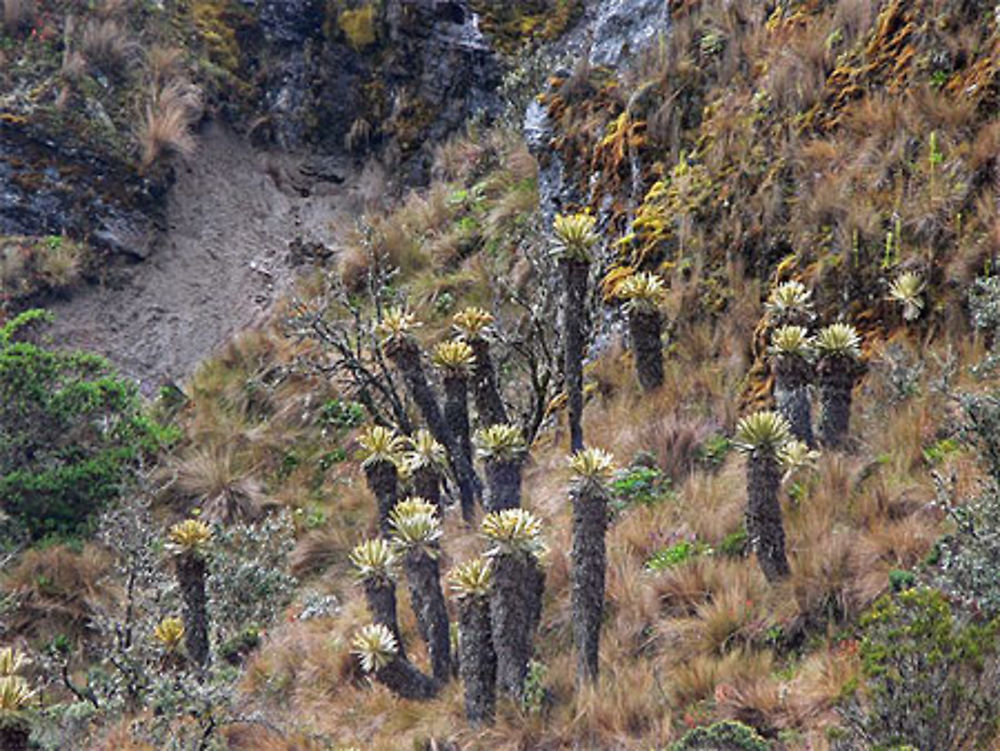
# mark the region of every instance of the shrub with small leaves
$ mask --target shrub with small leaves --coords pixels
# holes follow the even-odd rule
[[[947,751],[979,747],[995,735],[1000,699],[994,689],[1000,674],[996,644],[998,623],[966,624],[955,617],[943,593],[926,587],[916,587],[881,598],[861,620],[864,636],[860,648],[864,683],[862,695],[843,710],[850,723],[875,749],[895,749],[902,745]]]
[[[695,728],[689,731],[677,742],[671,745],[669,751],[770,751],[772,745],[751,728],[739,722],[726,720],[708,726]]]

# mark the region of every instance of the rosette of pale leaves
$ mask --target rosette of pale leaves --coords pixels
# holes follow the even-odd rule
[[[11,647],[0,648],[0,677],[17,674],[22,670],[32,664],[32,660],[21,652]]]
[[[591,250],[600,242],[600,236],[595,232],[596,221],[594,217],[583,213],[568,215],[556,215],[553,227],[554,240],[551,253],[557,258],[587,262],[591,261]]]
[[[408,445],[408,440],[403,436],[397,435],[390,429],[383,426],[375,425],[366,428],[358,438],[363,458],[362,467],[366,467],[377,462],[383,461],[395,464],[399,463],[404,452]]]
[[[494,316],[484,309],[477,307],[467,307],[453,316],[453,324],[459,333],[461,337],[468,339],[480,339],[494,322]]]
[[[37,693],[21,675],[5,675],[0,678],[0,719],[5,715],[15,715],[23,711],[35,697]]]
[[[796,280],[789,280],[772,289],[765,304],[765,311],[772,320],[782,320],[792,316],[811,316],[812,307],[811,292],[800,282]]]
[[[924,305],[922,297],[925,285],[920,276],[913,272],[903,272],[891,283],[888,298],[902,305],[904,320],[911,321],[919,317]]]
[[[174,617],[166,617],[154,627],[153,636],[163,647],[169,651],[175,651],[180,647],[185,633],[183,622],[180,618]]]
[[[805,442],[797,440],[790,440],[779,448],[777,454],[778,459],[785,471],[784,480],[786,481],[798,473],[815,468],[820,452],[809,448]]]
[[[458,598],[487,596],[493,583],[493,573],[490,559],[483,557],[477,557],[453,569],[449,576],[449,582],[452,590]]]
[[[383,624],[370,624],[361,628],[352,641],[352,651],[358,658],[365,673],[372,673],[386,666],[397,656],[398,648],[395,638],[389,629]]]
[[[589,492],[595,492],[603,494],[607,492],[608,484],[614,473],[614,458],[610,453],[598,448],[591,447],[577,452],[569,459],[569,465],[573,474],[572,485],[573,490],[580,493]]]
[[[791,440],[791,430],[788,421],[778,412],[767,410],[762,410],[740,419],[737,428],[734,443],[735,448],[744,453],[768,452],[775,453]]]
[[[438,543],[442,534],[441,525],[434,505],[423,499],[411,498],[397,504],[389,515],[394,544],[401,550],[422,550],[433,558],[439,554]]]
[[[497,424],[477,431],[473,438],[479,457],[485,460],[502,461],[510,461],[520,459],[528,449],[523,434],[517,426],[510,424]]]
[[[839,323],[834,323],[820,330],[815,339],[815,346],[822,357],[836,357],[852,359],[858,359],[861,354],[860,344],[861,340],[859,335],[855,328],[849,324]]]
[[[436,348],[433,357],[434,364],[443,369],[458,374],[467,373],[474,361],[474,354],[470,345],[462,339],[441,342]]]
[[[386,539],[376,538],[363,541],[354,547],[349,557],[358,574],[361,579],[391,579],[396,561],[395,551],[392,546]]]
[[[422,324],[417,320],[415,314],[407,312],[401,308],[390,308],[385,313],[375,329],[383,344],[398,342],[411,335],[413,331]]]
[[[774,331],[768,351],[771,355],[798,357],[808,361],[813,359],[815,355],[815,346],[813,340],[808,334],[804,327],[792,325],[784,325]]]
[[[482,519],[482,532],[492,545],[486,555],[491,557],[506,552],[516,552],[539,556],[545,552],[545,546],[541,536],[542,521],[525,508],[513,508],[490,513]]]
[[[208,525],[196,519],[188,519],[171,526],[168,535],[168,541],[165,547],[168,551],[176,554],[201,551],[208,544],[212,537],[212,532]]]
[[[402,463],[406,470],[411,473],[416,469],[426,467],[443,468],[447,460],[446,450],[433,436],[427,429],[420,429],[415,433],[410,442],[410,448],[402,455]]]
[[[626,301],[625,308],[639,312],[656,313],[666,296],[666,288],[661,278],[656,274],[649,272],[640,272],[631,275],[617,285],[616,293],[619,298]]]

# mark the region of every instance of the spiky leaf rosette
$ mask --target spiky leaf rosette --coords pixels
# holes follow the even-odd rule
[[[796,280],[789,280],[772,289],[765,304],[765,312],[771,321],[785,321],[791,319],[810,319],[812,315],[812,309],[811,292],[800,282]]]
[[[154,627],[153,634],[154,638],[166,649],[171,652],[179,649],[185,634],[183,622],[180,618],[174,617],[166,617]]]
[[[490,560],[484,557],[478,557],[454,568],[449,575],[449,582],[452,590],[459,599],[470,597],[480,597],[485,596],[489,593],[493,580],[493,572]]]
[[[861,340],[859,334],[852,325],[841,323],[834,323],[820,330],[815,339],[816,348],[822,357],[840,358],[858,360],[861,354],[860,346]]]
[[[616,291],[617,297],[626,301],[626,310],[649,313],[656,313],[666,296],[666,288],[661,278],[656,274],[649,272],[641,272],[629,276],[618,284]]]
[[[576,453],[569,459],[569,464],[573,474],[572,489],[577,492],[594,492],[605,493],[607,489],[607,484],[613,476],[614,468],[614,458],[610,453],[598,448],[590,447]]]
[[[891,283],[888,296],[890,300],[900,303],[903,307],[903,316],[906,321],[912,321],[919,317],[924,305],[922,297],[925,285],[920,276],[913,272],[903,272]]]
[[[741,419],[738,424],[734,444],[737,449],[744,453],[753,453],[762,452],[775,453],[783,447],[791,438],[791,431],[788,421],[778,412],[767,410],[762,410]]]
[[[808,334],[804,327],[792,325],[785,325],[776,329],[772,335],[771,342],[768,352],[775,356],[797,357],[811,362],[815,355],[815,346],[813,340]]]
[[[422,550],[433,558],[439,554],[438,543],[442,534],[441,524],[436,512],[436,507],[424,499],[410,498],[397,504],[390,515],[390,524],[392,528],[393,542],[401,551]]]
[[[474,363],[474,354],[471,346],[462,339],[441,342],[436,348],[433,357],[434,364],[446,371],[456,374],[466,374]]]
[[[376,330],[381,342],[386,345],[398,344],[411,335],[413,331],[422,324],[417,320],[415,314],[407,312],[401,308],[390,308],[385,313],[382,319],[377,325]]]
[[[367,467],[374,463],[383,461],[395,464],[399,463],[404,452],[408,445],[408,439],[383,426],[368,426],[359,436],[358,441],[361,447],[362,467]]]
[[[511,508],[488,514],[482,520],[482,532],[492,545],[486,555],[491,557],[506,552],[524,553],[538,557],[545,553],[545,546],[541,537],[542,523],[534,514],[524,508]]]
[[[595,232],[596,219],[588,214],[579,213],[570,215],[556,215],[553,227],[554,238],[552,252],[556,258],[586,262],[591,261],[591,250],[600,242],[600,236]]]
[[[37,694],[23,677],[18,675],[5,675],[0,678],[0,718],[6,715],[16,715],[25,709]]]
[[[463,339],[477,339],[483,337],[494,322],[494,316],[484,309],[477,307],[467,307],[453,316],[453,325]]]
[[[528,449],[523,434],[517,426],[510,424],[497,424],[477,431],[473,438],[479,458],[489,461],[510,461],[521,460]]]
[[[370,624],[361,628],[352,641],[352,652],[357,655],[365,673],[371,673],[385,667],[396,657],[398,650],[396,639],[388,628],[382,624]]]
[[[0,677],[5,676],[14,675],[32,664],[32,660],[21,652],[11,647],[0,648]]]
[[[191,552],[199,552],[205,548],[211,539],[212,535],[211,529],[205,523],[195,519],[188,519],[172,526],[168,534],[167,550],[175,554]]]
[[[403,465],[406,470],[411,473],[416,469],[425,467],[442,468],[446,465],[447,458],[446,449],[433,436],[427,429],[420,429],[415,433],[410,442],[410,449],[403,454]]]
[[[800,472],[815,468],[820,452],[809,448],[805,442],[797,440],[790,440],[779,448],[777,454],[778,459],[785,471],[785,480]]]
[[[392,579],[396,558],[395,552],[392,546],[386,539],[376,538],[363,541],[354,548],[350,555],[350,560],[362,580],[375,579]]]

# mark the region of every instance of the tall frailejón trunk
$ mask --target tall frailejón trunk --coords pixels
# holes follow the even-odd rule
[[[421,548],[415,548],[406,552],[404,564],[411,600],[417,619],[420,632],[427,644],[431,662],[433,676],[437,681],[445,682],[450,678],[452,671],[452,663],[450,651],[450,627],[447,610],[440,582],[438,561]]]
[[[508,423],[507,411],[500,393],[495,367],[492,358],[489,342],[483,337],[474,337],[468,340],[474,355],[472,375],[472,392],[479,420],[479,427],[484,428],[497,424]]]
[[[452,372],[445,375],[443,381],[445,394],[444,417],[446,425],[454,443],[456,451],[460,453],[463,466],[473,467],[473,457],[468,408],[468,386],[467,379],[464,374]],[[466,506],[466,494],[461,494],[463,519],[470,520],[474,513],[474,508]]]
[[[577,653],[577,674],[579,682],[597,682],[599,668],[599,640],[604,608],[606,559],[605,535],[608,521],[607,499],[601,492],[582,489],[573,493],[573,507],[572,566],[571,572],[572,596],[573,632]]]
[[[487,488],[484,506],[487,512],[498,511],[509,508],[518,508],[521,503],[522,460],[518,458],[505,459],[489,458],[484,461],[484,470]]]
[[[390,355],[404,378],[411,396],[420,410],[429,430],[436,440],[446,448],[450,464],[458,485],[464,519],[471,522],[476,499],[481,493],[481,485],[471,462],[467,460],[456,440],[449,430],[436,397],[429,383],[420,358],[420,351],[416,343],[404,341],[392,349]]]
[[[765,577],[771,583],[789,576],[790,571],[785,549],[785,536],[779,497],[781,471],[777,457],[770,451],[755,451],[747,457],[747,473],[748,504],[746,522],[749,539]]]
[[[528,671],[528,665],[532,656],[534,634],[538,623],[540,598],[533,583],[537,581],[537,563],[531,556],[514,552],[502,552],[493,557],[494,573],[494,583],[490,599],[490,619],[497,661],[497,683],[502,690],[516,698],[521,698]]]
[[[441,473],[436,467],[425,464],[414,469],[411,478],[413,495],[425,499],[437,507],[439,515],[443,518],[444,510],[441,489]]]
[[[5,720],[0,717],[0,749],[7,751],[29,751],[30,729],[26,722],[20,719]]]
[[[564,335],[564,374],[568,401],[571,453],[583,450],[584,445],[582,425],[583,403],[583,357],[585,345],[585,328],[586,314],[585,305],[589,268],[588,262],[574,258],[564,258],[559,263],[562,270],[565,290],[564,307],[565,330]]]
[[[377,523],[380,536],[386,539],[390,537],[391,527],[389,521],[389,514],[395,506],[398,500],[398,471],[396,466],[393,462],[386,460],[373,461],[364,468],[369,488],[376,497],[377,505]]]
[[[811,448],[815,448],[815,439],[812,426],[811,405],[808,388],[812,374],[812,368],[809,362],[803,358],[793,355],[776,355],[773,361],[774,373],[774,396],[778,412],[783,415],[788,422],[792,433],[796,439],[805,443]]]
[[[818,430],[820,442],[826,448],[837,449],[843,446],[848,435],[852,396],[852,391],[856,375],[856,363],[847,357],[831,357],[821,359],[818,369],[821,403]]]
[[[367,607],[374,623],[386,626],[392,634],[396,642],[397,648],[397,653],[401,658],[406,659],[406,654],[398,623],[397,610],[396,589],[394,581],[386,576],[369,576],[364,579],[362,583],[365,594]]]
[[[662,316],[658,310],[647,310],[637,307],[631,310],[628,317],[630,338],[632,343],[637,376],[641,387],[645,391],[655,390],[662,385],[664,378],[662,347]]]
[[[398,655],[386,665],[378,669],[375,674],[378,681],[402,698],[414,700],[429,700],[436,696],[440,688],[440,683],[433,678],[424,674],[405,658]]]
[[[496,699],[497,659],[494,649],[488,596],[470,595],[459,599],[459,670],[464,690],[464,703],[466,716],[469,722],[475,725],[491,724],[494,720]]]
[[[196,551],[184,551],[175,556],[176,573],[182,596],[185,646],[189,659],[200,668],[207,665],[210,653],[206,587],[207,566],[204,557]]]

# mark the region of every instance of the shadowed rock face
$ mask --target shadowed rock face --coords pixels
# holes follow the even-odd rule
[[[66,136],[55,137],[34,126],[0,120],[0,235],[38,235],[65,234],[106,252],[141,259],[148,257],[155,230],[163,224],[163,199],[170,182],[169,178],[149,179],[139,176],[131,166],[109,155],[100,154],[73,142]]]

